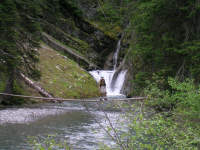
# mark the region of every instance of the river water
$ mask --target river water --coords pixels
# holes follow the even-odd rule
[[[122,118],[123,113],[117,109],[112,107],[110,102],[104,102],[104,104],[98,104],[94,102],[87,103],[88,111],[83,104],[76,102],[66,102],[61,104],[51,104],[33,105],[30,107],[9,108],[0,110],[0,150],[27,150],[33,148],[27,142],[27,136],[43,137],[47,137],[47,135],[56,135],[56,138],[61,141],[66,140],[74,150],[95,150],[99,148],[99,144],[103,143],[107,145],[113,146],[116,144],[111,139],[99,125],[100,122],[105,128],[108,124],[108,120],[106,120],[105,114],[106,113],[115,127],[121,127],[120,122],[125,122],[124,116]],[[101,108],[106,108],[102,112]],[[126,127],[123,127],[123,130],[126,130]]]

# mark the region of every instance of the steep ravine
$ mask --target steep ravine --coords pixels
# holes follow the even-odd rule
[[[33,46],[30,52],[34,51],[34,56],[29,56],[38,58],[40,62],[32,62],[28,60],[27,64],[31,64],[36,65],[40,72],[36,72],[37,79],[41,73],[40,79],[34,81],[45,90],[55,97],[72,98],[76,98],[97,97],[99,94],[98,87],[95,81],[87,71],[95,69],[104,69],[104,67],[110,68],[111,67],[105,63],[111,61],[110,59],[115,50],[117,42],[117,37],[113,36],[108,31],[104,31],[104,29],[97,26],[88,17],[92,13],[94,18],[98,7],[95,2],[93,3],[85,3],[78,1],[81,8],[85,10],[88,4],[95,4],[94,9],[90,9],[86,12],[82,11],[83,15],[79,15],[79,8],[75,7],[69,1],[57,1],[51,2],[46,0],[39,2],[33,1],[34,6],[34,13],[27,11],[26,8],[32,6],[30,2],[25,3],[22,9],[20,1],[17,9],[23,17],[28,18],[30,22],[34,22],[36,27],[34,29],[38,36],[38,41],[40,41],[40,48],[35,47]],[[19,86],[18,94],[38,96],[38,93],[31,90],[27,90],[26,86],[23,86],[20,76],[16,78],[16,82]],[[5,92],[5,86],[8,80],[5,72],[0,72],[0,92]],[[24,66],[20,71],[28,77],[35,79],[35,78]],[[30,34],[33,30],[27,22],[24,22],[24,26],[28,27]],[[20,43],[23,45],[29,45],[29,43]],[[38,12],[35,12],[35,8],[38,8]],[[22,55],[24,58],[30,55]],[[36,53],[40,54],[38,57]],[[22,31],[26,33],[28,31]]]
[[[94,79],[87,72],[82,70],[103,69],[107,60],[116,48],[116,39],[111,37],[105,33],[82,18],[72,16],[67,18],[57,19],[57,24],[52,24],[52,21],[47,18],[41,22],[42,26],[44,32],[41,34],[42,40],[46,45],[42,44],[42,48],[39,49],[40,57],[40,62],[38,66],[41,72],[41,78],[38,82],[41,86],[55,97],[72,98],[76,98],[95,97],[99,96],[99,92],[98,87]],[[65,58],[65,63],[60,62],[56,62],[56,60],[61,58],[56,57],[59,55]],[[74,66],[70,65],[69,61],[74,62]],[[50,61],[50,63],[46,62]]]

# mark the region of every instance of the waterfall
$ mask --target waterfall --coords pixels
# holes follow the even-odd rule
[[[119,41],[118,41],[116,50],[113,56],[113,62],[114,70],[116,70],[117,63],[118,57],[119,52],[121,47],[121,42],[122,38],[121,37]]]
[[[120,50],[122,37],[121,37],[117,44],[116,50],[113,56],[113,70],[94,70],[89,72],[94,78],[97,82],[99,82],[101,77],[104,77],[106,83],[106,87],[107,95],[108,97],[113,96],[124,96],[124,95],[120,93],[124,83],[125,77],[127,71],[125,70],[120,71],[117,76],[116,78],[115,76],[115,80],[113,83],[113,78],[116,71],[117,65],[118,55]]]
[[[115,71],[116,70],[93,70],[95,71],[90,71],[90,73],[94,78],[97,82],[99,82],[101,77],[104,77],[106,84],[107,97],[108,96],[112,96],[123,95],[121,94],[120,93],[121,89],[123,85],[125,79],[126,71],[121,71],[117,77],[115,81],[114,85],[111,85],[112,79],[114,75]]]

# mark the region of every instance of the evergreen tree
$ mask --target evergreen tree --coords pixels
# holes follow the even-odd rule
[[[199,13],[200,9],[200,5],[198,0],[194,1],[182,0],[183,1],[175,0],[168,1],[166,0],[142,0],[135,2],[135,8],[132,12],[132,30],[136,33],[136,37],[132,43],[132,52],[133,58],[134,70],[136,70],[135,81],[138,86],[145,86],[144,82],[146,78],[147,79],[151,79],[153,72],[156,76],[167,79],[168,76],[175,76],[181,80],[187,77],[194,77],[198,82],[199,78],[200,50],[199,33],[200,17]],[[139,84],[142,82],[144,84]]]
[[[39,35],[40,29],[39,25],[33,18],[37,15],[34,7],[34,3],[30,4],[30,1],[21,1],[5,0],[0,3],[0,47],[1,56],[0,54],[0,64],[1,74],[3,73],[7,75],[7,79],[5,88],[4,92],[8,93],[12,93],[17,92],[15,87],[17,83],[16,81],[19,75],[19,72],[23,72],[31,76],[35,72],[37,72],[34,62],[38,61],[36,48],[39,46]],[[29,9],[28,7],[29,6],[33,9]],[[6,98],[3,99],[6,100]],[[32,12],[27,12],[30,11]]]

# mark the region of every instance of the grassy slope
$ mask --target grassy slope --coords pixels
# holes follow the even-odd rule
[[[81,68],[73,61],[65,57],[44,44],[42,44],[42,46],[39,51],[40,55],[40,61],[38,65],[42,75],[39,84],[50,93],[54,95],[53,96],[57,97],[68,98],[78,98],[95,97],[99,96],[98,88],[96,83],[92,77],[85,71]]]

